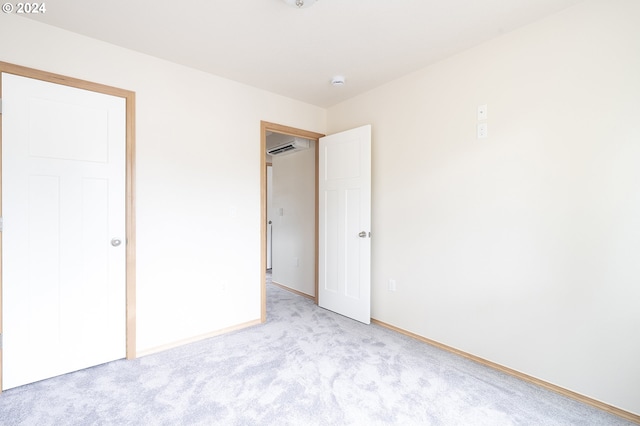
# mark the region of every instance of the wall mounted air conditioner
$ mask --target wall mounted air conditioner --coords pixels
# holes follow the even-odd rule
[[[310,141],[306,139],[298,138],[294,138],[289,141],[267,149],[266,151],[268,155],[276,156],[277,155],[283,155],[295,152],[306,149],[310,148]]]

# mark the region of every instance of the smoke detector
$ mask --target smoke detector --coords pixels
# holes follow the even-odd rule
[[[306,8],[312,6],[318,0],[283,0],[287,5],[300,9]]]
[[[345,77],[343,76],[334,76],[331,81],[331,84],[338,87],[343,86],[345,83]]]

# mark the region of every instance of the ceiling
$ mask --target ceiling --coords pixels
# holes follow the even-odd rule
[[[292,8],[280,0],[58,0],[47,4],[46,13],[27,17],[117,45],[161,58],[322,107],[328,107],[497,36],[561,10],[583,0],[320,0],[313,6],[303,9]],[[330,81],[334,75],[346,76],[346,84],[341,87],[331,86]]]

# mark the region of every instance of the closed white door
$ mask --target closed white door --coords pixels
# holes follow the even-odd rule
[[[267,185],[266,216],[267,223],[266,230],[267,233],[266,238],[266,269],[272,269],[272,249],[273,241],[272,208],[273,178],[273,167],[269,165],[266,167]]]
[[[4,228],[2,233],[3,333],[3,390],[124,357],[126,348],[125,286],[125,99],[4,73],[2,77],[3,110],[2,115],[2,201]]]
[[[364,323],[370,324],[370,299],[371,287],[370,283],[371,223],[371,125],[320,138],[319,162],[319,281],[318,302],[320,306]]]

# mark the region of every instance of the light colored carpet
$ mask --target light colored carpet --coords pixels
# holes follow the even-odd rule
[[[315,306],[311,301],[268,284],[268,323],[131,361],[118,361],[6,391],[0,397],[0,425],[384,425],[632,425],[627,421],[537,387],[375,325],[366,326]]]

